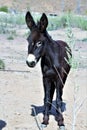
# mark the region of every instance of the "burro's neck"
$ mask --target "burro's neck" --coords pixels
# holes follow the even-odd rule
[[[52,41],[48,39],[47,38],[45,45],[45,52],[43,57],[41,58],[45,61],[44,62],[46,65],[51,67],[51,65],[52,67],[54,63],[55,65],[55,57],[56,59],[55,55],[56,57],[55,53],[55,49]]]

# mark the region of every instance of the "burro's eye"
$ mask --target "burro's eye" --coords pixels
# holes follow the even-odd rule
[[[36,46],[39,47],[42,45],[42,42],[40,41],[36,43]]]

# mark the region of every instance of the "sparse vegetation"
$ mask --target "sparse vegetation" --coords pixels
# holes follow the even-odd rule
[[[8,11],[8,7],[6,6],[2,6],[1,8],[0,6],[0,11],[5,12],[7,13]]]
[[[3,60],[0,59],[0,69],[5,69],[5,62],[4,64]]]
[[[20,26],[25,24],[25,18],[24,14],[19,14],[21,13],[16,14],[6,13],[7,14],[1,13],[0,16],[0,33],[5,33],[3,34],[10,33],[11,29],[12,30],[14,31],[16,27],[20,27]]]
[[[15,30],[12,31],[12,29],[9,33],[9,36],[6,38],[9,40],[14,40],[14,39],[17,35]]]
[[[66,12],[68,13],[64,13],[58,16],[48,16],[49,19],[49,23],[48,30],[55,30],[59,28],[63,28],[67,27],[67,18],[69,14],[70,25],[71,27],[75,27],[80,28],[84,30],[87,30],[87,17],[85,16],[76,15],[71,13],[72,12]]]
[[[67,27],[67,18],[69,14],[70,19],[70,23],[71,25],[69,26],[73,27],[77,27],[80,28],[84,30],[87,30],[87,17],[83,16],[77,16],[73,14],[70,12],[66,13],[64,13],[58,16],[52,16],[48,15],[49,22],[48,29],[49,30],[55,30],[59,28],[63,28]],[[13,14],[9,13],[3,14],[1,12],[0,17],[0,33],[6,33],[10,32],[9,28],[13,28],[17,26],[20,26],[25,25],[25,13],[19,13]],[[38,21],[39,17],[40,19],[40,14],[33,14],[35,21]]]
[[[80,88],[77,83],[76,80],[76,79],[73,80],[74,86],[71,86],[74,88],[73,99],[74,99],[73,108],[72,123],[72,130],[75,130],[76,128],[76,121],[78,114],[80,111],[83,105],[87,98],[87,97],[84,97],[84,99],[82,99],[82,101],[79,100],[77,94],[78,96],[78,93],[80,89]],[[67,41],[72,50],[74,50],[75,40],[72,30],[71,26],[72,28],[71,22],[71,18],[70,14],[68,14],[67,19],[67,28],[66,33],[67,37]],[[74,71],[78,71],[79,65],[80,60],[75,57],[73,53],[72,58],[70,57],[69,52],[67,49],[67,53],[70,60],[68,61],[70,62],[65,61],[73,67],[71,68],[76,70]],[[80,59],[80,52],[78,52],[79,57]]]
[[[82,39],[82,42],[87,42],[87,38],[83,38],[85,39]]]
[[[11,35],[6,39],[10,40],[14,40],[14,37]]]

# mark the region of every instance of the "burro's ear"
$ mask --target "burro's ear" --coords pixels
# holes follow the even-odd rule
[[[27,25],[30,30],[32,30],[36,25],[30,12],[28,11],[26,14],[25,18],[26,22]]]
[[[39,28],[41,32],[44,32],[46,29],[48,25],[48,19],[45,13],[43,13],[40,20],[39,24]]]

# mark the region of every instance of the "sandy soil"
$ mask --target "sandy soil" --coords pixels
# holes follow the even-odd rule
[[[36,125],[35,117],[31,115],[32,113],[32,106],[36,106],[34,107],[37,108],[38,112],[37,116],[36,116],[39,121],[39,125],[42,121],[42,117],[43,119],[42,113],[43,99],[44,95],[43,90],[42,77],[40,68],[40,64],[38,63],[36,67],[32,69],[28,68],[26,64],[27,50],[27,43],[26,39],[27,38],[22,35],[18,36],[13,40],[9,40],[7,39],[8,35],[4,35],[0,34],[0,58],[4,60],[5,64],[5,70],[7,71],[0,71],[0,126],[0,130],[38,130],[37,123]],[[87,43],[85,42],[77,41],[73,52],[75,56],[78,60],[79,54],[80,51],[80,65],[78,69],[77,70],[73,69],[71,69],[71,71],[68,77],[66,84],[64,88],[63,100],[66,105],[66,109],[63,114],[65,120],[66,130],[71,130],[73,117],[74,96],[75,93],[76,99],[76,103],[75,110],[79,105],[87,96],[87,86],[86,88],[87,82]],[[87,109],[86,111],[87,105],[87,99],[81,107],[81,109],[77,116],[76,121],[76,127],[75,125],[76,130],[86,130],[87,128]],[[65,30],[60,30],[51,32],[50,33],[54,38],[55,39],[62,39],[62,40],[66,39],[65,32]],[[53,115],[50,115],[50,119],[49,124],[44,130],[53,130],[53,129],[57,130],[58,128],[57,123],[55,120]],[[87,37],[87,33],[79,30],[74,30],[76,38],[81,40],[81,38]],[[76,94],[74,88],[78,88]],[[19,31],[22,32],[22,30]]]

